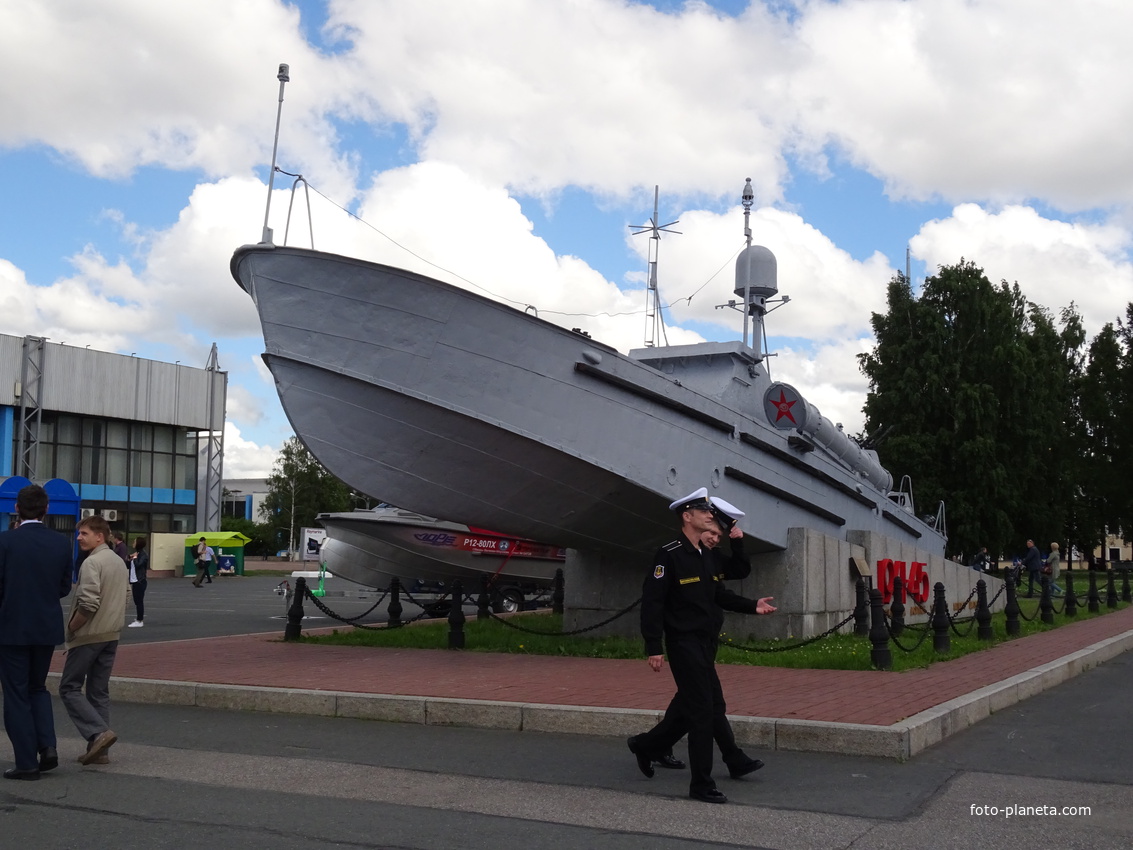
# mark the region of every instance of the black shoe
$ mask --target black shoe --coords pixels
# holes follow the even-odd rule
[[[639,749],[636,736],[627,739],[627,745],[629,749],[635,756],[639,770],[648,778],[652,778],[655,773],[650,756]]]
[[[729,765],[729,773],[732,779],[739,779],[762,768],[764,764],[760,759],[749,759],[745,762],[733,766]]]
[[[19,780],[36,781],[41,778],[41,773],[39,769],[23,770],[16,768],[12,768],[4,771],[3,778],[8,779]]]
[[[722,804],[728,802],[727,797],[716,788],[713,788],[702,791],[690,791],[689,798],[699,800],[704,802]]]
[[[54,747],[47,747],[39,752],[39,770],[45,772],[57,768],[59,763],[57,752]]]
[[[686,766],[685,762],[675,757],[673,754],[669,753],[653,760],[657,766],[668,769],[683,770]]]

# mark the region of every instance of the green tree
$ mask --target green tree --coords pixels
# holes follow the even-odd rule
[[[261,514],[266,524],[288,541],[287,547],[293,554],[296,550],[297,537],[303,527],[315,527],[315,516],[321,512],[349,510],[351,503],[351,490],[325,469],[314,457],[297,437],[293,436],[284,443],[267,480],[268,492],[261,507]]]
[[[271,526],[265,523],[256,523],[242,517],[224,516],[221,520],[221,531],[228,532],[238,532],[251,539],[244,545],[244,554],[250,556],[261,556],[274,554],[277,548],[274,544],[275,535]]]
[[[1125,417],[1123,380],[1127,356],[1120,333],[1111,322],[1092,340],[1089,351],[1089,360],[1079,392],[1081,413],[1085,432],[1087,436],[1077,486],[1081,494],[1074,541],[1082,551],[1089,552],[1104,544],[1108,529],[1128,528],[1128,471],[1123,422]]]
[[[992,284],[977,265],[962,259],[957,265],[941,267],[916,296],[909,281],[900,274],[889,283],[886,314],[873,314],[872,324],[877,342],[873,351],[859,355],[859,365],[871,384],[865,405],[866,433],[885,436],[876,447],[882,463],[898,477],[907,474],[913,479],[920,513],[944,500],[947,507],[950,554],[971,553],[984,544],[995,554],[1018,550],[1026,536],[1058,535],[1062,530],[1064,503],[1043,490],[1059,479],[1071,454],[1069,422],[1070,349],[1081,329],[1072,310],[1064,315],[1061,332],[1045,310],[1027,302],[1017,284]]]
[[[1126,308],[1125,322],[1118,322],[1122,351],[1119,373],[1114,387],[1113,402],[1117,410],[1121,411],[1115,431],[1115,451],[1114,466],[1110,473],[1114,480],[1121,483],[1120,492],[1117,496],[1117,510],[1119,526],[1126,541],[1133,541],[1133,489],[1128,485],[1133,479],[1133,416],[1129,415],[1133,408],[1133,303],[1129,303]]]

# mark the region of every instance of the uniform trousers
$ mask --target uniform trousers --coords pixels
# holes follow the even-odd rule
[[[687,733],[691,792],[700,793],[716,788],[711,776],[713,759],[713,721],[715,716],[724,717],[726,710],[722,690],[715,668],[716,638],[667,634],[665,640],[670,669],[677,687],[677,693],[661,721],[652,729],[637,737],[637,745],[644,752],[653,756],[666,753]]]
[[[118,645],[116,641],[81,645],[68,650],[60,680],[59,695],[69,716],[81,735],[88,741],[110,728],[110,704],[109,683]]]
[[[45,684],[55,646],[49,645],[1,645],[0,650],[0,686],[3,690],[3,716],[5,728],[12,745],[17,770],[38,770],[38,752],[48,747],[56,748],[56,736],[50,695]]]
[[[726,716],[726,706],[721,691],[720,700],[713,700],[712,735],[724,763],[731,768],[743,766],[750,759],[747,755],[736,743],[733,730]],[[670,718],[670,722],[678,722],[677,715],[679,710],[675,697],[666,710],[666,717]],[[719,681],[717,676],[717,685],[719,688]]]

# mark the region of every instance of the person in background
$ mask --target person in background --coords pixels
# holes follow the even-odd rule
[[[137,537],[134,542],[134,551],[130,557],[130,587],[136,611],[136,616],[134,621],[127,626],[131,628],[144,627],[144,598],[147,585],[147,573],[149,562],[149,556],[146,548],[147,542],[145,537]]]
[[[71,591],[72,557],[69,539],[43,524],[49,502],[47,492],[40,485],[29,485],[17,492],[16,511],[21,521],[18,527],[0,534],[0,685],[3,691],[3,724],[11,742],[16,765],[3,773],[5,779],[38,780],[41,773],[59,766],[51,696],[45,685],[55,647],[63,641],[64,631],[60,600]]]
[[[111,544],[115,554],[119,556],[127,567],[129,566],[130,556],[127,545],[125,542],[124,535],[120,532],[113,532],[112,537],[113,543]]]
[[[981,547],[973,557],[970,564],[971,568],[979,572],[986,572],[989,566],[989,556],[986,547]]]
[[[1052,594],[1057,595],[1062,595],[1064,590],[1056,583],[1060,573],[1060,562],[1061,560],[1059,543],[1053,541],[1050,545],[1050,552],[1044,563],[1044,567],[1049,571],[1048,575]]]
[[[72,721],[87,743],[86,752],[77,759],[83,765],[109,763],[107,751],[118,737],[110,728],[110,703],[109,684],[125,614],[128,574],[107,544],[110,532],[107,522],[99,515],[80,520],[78,527],[78,546],[89,554],[81,566],[66,625],[67,652],[59,686],[59,696]]]
[[[1035,545],[1033,539],[1028,539],[1027,544],[1028,550],[1024,555],[1022,561],[1022,566],[1027,570],[1028,576],[1028,588],[1027,597],[1032,597],[1034,592],[1034,586],[1036,582],[1041,583],[1041,574],[1043,566],[1043,559],[1039,551]]]
[[[193,582],[195,587],[201,587],[202,580],[208,583],[212,582],[210,574],[211,563],[214,558],[214,550],[208,546],[205,536],[201,536],[195,550],[195,560],[197,568],[197,575]]]

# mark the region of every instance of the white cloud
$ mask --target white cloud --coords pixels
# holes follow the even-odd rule
[[[569,3],[492,0],[407,3],[390,0],[337,0],[332,5],[331,24],[354,43],[348,61],[355,67],[353,107],[369,119],[406,123],[422,158],[455,162],[482,179],[532,193],[547,192],[572,183],[604,194],[623,194],[658,181],[675,193],[716,195],[729,191],[738,173],[754,177],[758,191],[773,199],[786,170],[779,151],[790,132],[783,73],[786,28],[757,3],[739,20],[721,17],[701,4],[691,3],[680,14],[663,14],[647,6],[608,0],[579,0]]]
[[[766,247],[776,256],[779,294],[792,300],[768,314],[766,324],[769,335],[814,339],[839,338],[869,327],[870,312],[884,309],[885,286],[894,273],[885,257],[877,252],[864,262],[857,261],[798,215],[766,207],[752,212],[753,243]],[[737,207],[720,214],[693,209],[681,215],[680,237],[663,237],[662,290],[665,299],[673,304],[672,314],[679,322],[694,319],[731,328],[738,339],[743,316],[731,310],[719,310],[717,306],[735,297],[735,264],[732,258],[744,245],[742,211]],[[678,300],[695,293],[690,304]],[[644,243],[637,243],[638,250],[644,250]]]
[[[243,478],[265,478],[270,474],[279,450],[267,445],[260,445],[242,437],[240,428],[230,420],[225,423],[223,472],[226,479]]]
[[[894,272],[880,253],[859,260],[800,215],[767,206],[783,199],[792,157],[820,173],[832,149],[881,178],[896,196],[956,199],[952,216],[922,225],[911,247],[931,268],[966,257],[1054,310],[1074,299],[1092,331],[1122,313],[1130,295],[1133,165],[1123,140],[1133,111],[1133,93],[1119,84],[1133,69],[1125,38],[1133,23],[1133,6],[1098,0],[869,0],[798,3],[789,21],[756,2],[734,19],[694,2],[671,14],[622,0],[429,0],[332,0],[327,34],[341,51],[332,55],[306,42],[297,8],[272,0],[101,1],[91,4],[0,2],[0,73],[21,83],[0,91],[0,149],[41,146],[94,175],[118,179],[141,166],[198,170],[203,176],[189,198],[162,199],[180,215],[157,231],[117,209],[103,211],[135,254],[122,260],[95,242],[74,256],[65,276],[33,286],[13,263],[0,259],[0,330],[129,353],[148,343],[195,363],[212,338],[240,358],[260,337],[254,307],[226,270],[234,247],[258,239],[266,187],[251,174],[268,163],[277,104],[276,64],[291,63],[279,160],[407,248],[450,272],[416,259],[313,193],[316,247],[396,263],[500,298],[625,350],[643,344],[645,236],[626,239],[641,261],[623,279],[609,280],[580,256],[558,255],[525,216],[515,196],[535,193],[551,208],[564,188],[583,187],[600,203],[648,210],[652,185],[683,201],[679,236],[664,237],[659,280],[673,344],[701,339],[689,326],[738,339],[740,316],[715,307],[733,297],[733,255],[743,244],[741,211],[723,203],[750,175],[758,196],[751,227],[778,258],[780,293],[793,301],[768,316],[768,332],[782,344],[772,369],[851,431],[866,388],[853,355],[869,347],[869,314],[884,309],[885,284]],[[259,363],[233,370],[229,412],[248,434],[267,413],[259,393],[271,384]],[[362,161],[367,136],[401,137],[409,142],[377,163]],[[290,179],[281,177],[271,210],[277,241],[282,240]],[[288,241],[307,245],[306,211],[300,194]],[[1057,210],[1089,210],[1080,223],[1054,221]],[[247,440],[234,451],[268,451]]]
[[[860,432],[864,424],[863,404],[869,384],[858,368],[857,354],[871,350],[875,342],[871,335],[817,346],[813,353],[788,346],[776,349],[776,355],[769,364],[773,379],[792,385],[830,421],[843,424],[846,433],[853,434]]]
[[[1082,316],[1088,333],[1096,334],[1104,324],[1122,316],[1133,295],[1133,266],[1129,259],[1130,235],[1127,229],[1111,224],[1068,223],[1044,218],[1030,207],[1010,206],[993,213],[975,204],[958,205],[950,218],[926,223],[910,243],[914,254],[925,261],[933,272],[939,266],[953,264],[963,257],[981,267],[993,284],[1005,279],[1011,283],[1018,282],[1025,297],[1057,313],[1073,301]]]
[[[226,416],[229,421],[241,423],[246,426],[257,426],[263,421],[264,415],[263,405],[259,398],[242,385],[238,384],[229,384],[226,400]]]
[[[1133,112],[1133,90],[1117,83],[1133,74],[1133,54],[1127,48],[1127,35],[1133,28],[1133,5],[1099,0],[1068,3],[1063,0],[862,0],[852,3],[803,3],[795,34],[800,62],[788,80],[802,135],[810,146],[829,140],[841,146],[854,161],[884,179],[897,195],[1009,201],[1040,197],[1062,209],[1076,209],[1129,203],[1133,182],[1126,138]]]
[[[105,350],[129,353],[132,345],[145,334],[153,316],[152,305],[129,301],[125,295],[135,289],[132,273],[125,264],[111,265],[90,248],[72,259],[77,271],[76,275],[58,280],[47,286],[36,286],[29,283],[24,272],[6,260],[0,260],[0,332],[21,336],[29,334],[46,337],[53,341]]]

